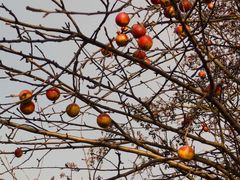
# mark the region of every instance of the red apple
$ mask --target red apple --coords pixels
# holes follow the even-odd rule
[[[152,47],[153,43],[153,41],[151,37],[147,35],[143,35],[145,36],[141,36],[138,40],[138,45],[141,49],[146,51],[150,49]]]
[[[112,122],[111,117],[106,113],[100,113],[102,114],[98,115],[97,120],[98,127],[99,126],[103,128],[106,128],[110,126]]]
[[[23,152],[21,148],[16,148],[15,152],[14,153],[15,157],[20,158],[23,154]]]
[[[187,145],[183,145],[185,146],[181,146],[178,150],[177,152],[179,157],[184,160],[192,160],[195,154],[195,153],[192,147]]]
[[[140,50],[136,50],[133,54],[133,57],[141,59],[145,59],[146,57],[146,53],[144,51]]]
[[[22,103],[20,105],[20,109],[23,114],[28,115],[34,112],[35,108],[35,104],[31,101],[30,102]]]
[[[146,34],[146,27],[145,29],[144,25],[140,24],[134,24],[131,29],[131,31],[132,35],[136,38],[138,38]]]
[[[176,16],[176,12],[173,6],[170,5],[170,6],[165,7],[164,10],[164,16],[168,18],[171,18]]]
[[[144,68],[148,68],[144,65],[146,64],[150,65],[151,64],[151,60],[147,58],[144,58],[143,61],[144,62],[139,64],[140,66],[140,67]]]
[[[28,90],[23,90],[18,94],[20,95],[18,95],[20,100],[26,102],[27,102],[31,101],[32,97],[32,91]],[[25,101],[26,100],[28,101]]]
[[[192,8],[192,4],[190,0],[181,0],[179,4],[179,9],[183,12],[187,12]]]
[[[129,43],[128,42],[129,39],[127,35],[123,33],[119,33],[116,37],[115,39],[118,46],[123,47],[121,46],[125,46]]]
[[[119,12],[121,13],[118,13],[115,19],[116,24],[121,27],[123,27],[127,26],[130,20],[130,19],[127,13],[123,12]]]
[[[71,117],[75,117],[79,114],[80,110],[80,109],[79,105],[75,103],[72,103],[68,105],[66,109],[66,113]]]
[[[151,0],[151,3],[154,4],[161,4],[161,0]]]
[[[54,101],[55,101],[60,97],[60,93],[59,89],[55,87],[53,87],[49,88],[46,92],[46,96],[49,100]]]
[[[198,75],[199,77],[204,79],[206,76],[206,72],[202,70],[198,72]]]
[[[210,131],[209,130],[208,125],[206,123],[202,123],[201,126],[202,126],[202,130],[206,132]]]

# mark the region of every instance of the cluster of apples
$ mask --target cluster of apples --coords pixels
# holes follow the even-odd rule
[[[128,31],[128,25],[130,21],[130,19],[129,15],[125,12],[119,12],[115,18],[115,20],[116,24],[121,27],[121,32],[118,32],[118,34],[115,38],[116,44],[120,47],[125,46],[128,44],[129,40],[129,38],[127,34],[127,31],[131,33],[133,37],[134,38],[138,41],[137,42],[139,49],[137,50],[133,53],[133,57],[138,58],[142,60],[142,63],[139,65],[143,68],[145,68],[144,64],[151,64],[151,62],[147,57],[146,53],[144,52],[150,50],[153,44],[153,42],[152,37],[151,37],[145,33],[147,33],[147,30],[144,24],[138,23],[133,24],[130,29],[130,31]]]
[[[20,110],[23,114],[28,115],[33,113],[35,109],[35,105],[33,101],[32,100],[33,95],[32,91],[28,90],[22,90],[18,95],[21,102],[20,105]],[[46,90],[46,95],[47,99],[54,102],[55,101],[59,99],[60,95],[61,94],[59,89],[56,87],[52,87]],[[75,117],[79,114],[80,110],[80,106],[79,105],[75,103],[70,103],[66,108],[66,113],[71,117]]]

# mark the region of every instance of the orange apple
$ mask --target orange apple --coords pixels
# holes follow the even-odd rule
[[[75,103],[72,103],[68,105],[66,109],[66,113],[71,117],[75,117],[79,114],[80,110],[80,106],[79,105]]]
[[[212,10],[214,7],[214,2],[211,2],[207,4],[209,10]]]
[[[20,109],[23,114],[28,115],[34,112],[35,108],[35,104],[31,101],[30,102],[22,103],[20,105]]]
[[[178,150],[177,152],[179,157],[184,160],[192,160],[195,154],[195,153],[192,147],[187,145],[183,145],[185,146],[181,146]]]
[[[171,5],[171,0],[160,0],[160,3],[162,7],[166,7]]]
[[[185,32],[183,27],[181,26],[183,25],[178,25],[175,30],[175,32],[179,37],[184,38],[186,36],[186,32]],[[186,29],[188,30],[189,33],[191,31],[190,26],[186,25]]]
[[[121,46],[126,46],[128,43],[129,38],[128,37],[126,34],[122,33],[118,33],[118,34],[115,39],[118,46],[123,47]]]
[[[32,91],[28,90],[23,90],[18,94],[20,95],[18,95],[20,100],[26,102],[27,102],[31,101],[32,97]]]
[[[171,18],[176,16],[176,12],[173,6],[170,5],[170,6],[165,7],[164,10],[164,16],[167,18]]]
[[[46,96],[49,100],[54,101],[55,101],[60,97],[60,93],[59,89],[55,87],[53,87],[49,88],[46,92]]]
[[[20,158],[23,154],[23,152],[21,148],[16,148],[15,152],[14,153],[15,157]]]
[[[103,128],[106,128],[110,126],[112,121],[111,117],[106,113],[100,113],[102,114],[98,115],[97,120],[98,127],[99,126]]]

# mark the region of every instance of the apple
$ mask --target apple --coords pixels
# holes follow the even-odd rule
[[[112,122],[112,121],[111,117],[106,113],[101,113],[101,114],[97,116],[97,122],[98,126],[103,127],[101,128],[106,128],[110,126]]]
[[[148,35],[143,35],[145,36],[141,36],[138,40],[138,45],[141,49],[146,51],[150,49],[152,47],[153,43],[153,42],[152,38]]]
[[[31,101],[30,102],[22,103],[20,105],[20,109],[23,114],[28,115],[34,112],[35,108],[35,104]]]
[[[128,37],[126,34],[122,33],[118,33],[118,34],[115,39],[117,44],[119,47],[126,46],[128,43],[129,38]]]
[[[32,91],[28,90],[23,90],[18,94],[20,95],[18,95],[20,100],[26,102],[27,102],[31,101],[32,97]],[[26,100],[28,101],[25,101]]]
[[[72,103],[68,105],[66,109],[66,113],[71,117],[75,117],[79,114],[80,110],[80,106],[79,105],[75,103]]]
[[[198,72],[198,76],[203,79],[206,77],[206,72],[202,70]]]
[[[183,145],[185,146],[181,146],[178,150],[177,152],[179,157],[184,160],[192,160],[195,154],[195,153],[192,147],[187,145]]]
[[[109,46],[110,48],[114,47],[110,44],[108,44],[106,48],[101,48],[101,52],[103,56],[107,57],[111,57],[112,56],[112,52],[108,50]]]
[[[151,0],[151,3],[154,4],[161,4],[161,0]]]
[[[171,5],[171,0],[160,0],[161,5],[162,7],[166,7]]]
[[[144,51],[140,50],[136,50],[133,54],[133,57],[141,59],[145,59],[146,57],[146,53]]]
[[[179,9],[183,12],[187,12],[192,8],[192,4],[190,0],[181,0],[179,4]]]
[[[167,18],[171,18],[176,16],[176,12],[173,6],[170,5],[170,6],[165,7],[164,10],[164,16]]]
[[[146,64],[150,65],[151,64],[151,60],[147,58],[144,58],[143,61],[143,63],[139,63],[140,67],[144,68],[148,68],[144,65]]]
[[[16,148],[16,150],[14,152],[15,157],[20,158],[23,154],[23,152],[21,148]]]
[[[136,38],[138,38],[146,34],[146,29],[143,24],[134,24],[131,29],[131,31],[132,35]]]
[[[202,123],[201,126],[202,126],[202,130],[206,132],[210,131],[209,130],[208,125],[206,123]]]
[[[123,12],[120,12],[120,14],[119,12],[115,18],[115,21],[118,26],[123,27],[127,26],[130,21],[130,19],[127,13]]]
[[[214,7],[214,2],[211,2],[207,4],[209,10],[212,10]]]
[[[186,33],[183,28],[182,25],[178,25],[175,30],[175,32],[179,37],[184,38],[186,35]],[[191,31],[190,26],[186,25],[185,25],[187,30],[188,30],[189,33]]]
[[[53,87],[49,88],[46,92],[46,96],[49,100],[54,101],[55,101],[60,97],[60,93],[59,89],[55,87]]]

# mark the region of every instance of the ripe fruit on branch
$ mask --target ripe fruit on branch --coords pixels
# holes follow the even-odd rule
[[[186,33],[183,28],[182,25],[178,25],[175,30],[175,32],[180,38],[184,38],[186,35]],[[188,30],[189,33],[191,31],[190,26],[186,25],[185,25],[187,30]]]
[[[138,40],[138,45],[141,49],[146,51],[150,49],[152,47],[153,43],[153,41],[151,37],[147,35],[143,35],[145,36],[141,36]]]
[[[28,90],[23,90],[18,94],[20,95],[18,95],[20,100],[26,102],[27,102],[31,101],[32,97],[31,99],[32,95],[32,91]],[[26,100],[28,101],[25,101]]]
[[[139,63],[140,67],[145,68],[147,68],[145,64],[151,65],[149,64],[151,64],[151,60],[147,58],[144,58],[143,61],[143,63]]]
[[[146,57],[146,53],[144,51],[140,50],[136,50],[133,54],[133,57],[141,59],[145,59]]]
[[[16,150],[14,152],[15,157],[20,158],[23,154],[23,152],[21,148],[16,148]]]
[[[30,102],[22,103],[20,105],[20,109],[23,114],[28,115],[34,112],[35,108],[35,104],[31,101]]]
[[[202,70],[198,72],[198,76],[203,79],[206,77],[206,72]]]
[[[162,7],[166,7],[171,5],[171,0],[160,0],[160,3]]]
[[[183,12],[187,12],[192,8],[192,4],[190,0],[181,0],[179,4],[179,9]]]
[[[185,146],[181,146],[178,150],[177,152],[179,157],[184,160],[192,160],[195,154],[195,153],[192,147],[187,145],[183,145]]]
[[[214,7],[214,2],[211,2],[207,4],[209,10],[212,10]]]
[[[164,10],[164,16],[167,18],[171,18],[176,16],[176,12],[173,6],[170,5],[170,6],[165,7]]]
[[[102,114],[98,115],[97,120],[98,127],[99,126],[103,128],[106,128],[110,126],[112,122],[111,117],[106,113],[100,113]]]
[[[201,126],[202,126],[202,130],[206,132],[210,131],[209,130],[208,125],[206,123],[202,123]]]
[[[111,43],[110,45],[109,43],[106,48],[101,48],[101,52],[103,56],[107,57],[111,57],[112,56],[112,52],[108,50],[108,47],[112,47]]]
[[[75,117],[79,114],[80,110],[80,106],[79,105],[75,103],[72,103],[68,105],[66,109],[66,113],[71,117]]]
[[[122,33],[118,33],[118,34],[115,39],[118,46],[123,47],[121,46],[126,46],[128,43],[129,38],[128,37],[126,34]]]
[[[161,0],[151,0],[151,3],[154,4],[161,4]]]
[[[131,31],[132,35],[136,38],[138,38],[146,34],[146,27],[145,29],[144,25],[140,24],[134,24],[131,29]]]
[[[115,21],[118,26],[123,27],[127,26],[130,21],[130,19],[127,13],[123,12],[120,12],[120,14],[119,12],[115,18]]]
[[[49,88],[46,92],[46,96],[49,100],[54,101],[55,101],[60,97],[60,93],[59,89],[55,87],[53,87]]]

